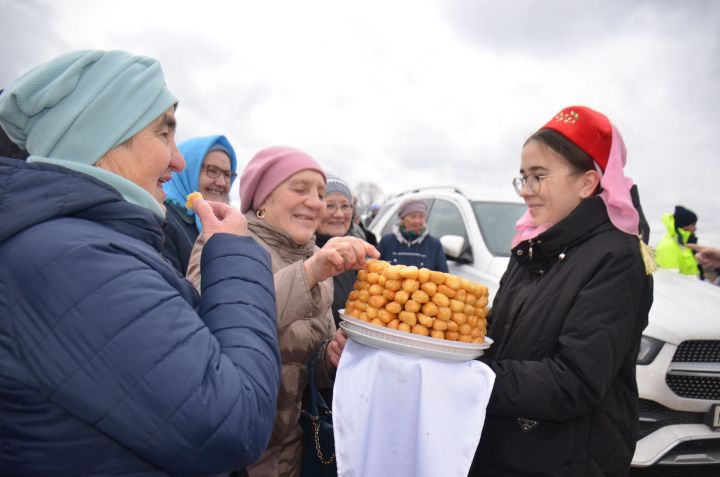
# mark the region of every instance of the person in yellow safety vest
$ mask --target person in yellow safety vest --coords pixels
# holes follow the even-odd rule
[[[677,269],[682,275],[697,275],[703,280],[702,268],[699,267],[693,251],[686,245],[698,242],[695,235],[697,219],[697,215],[679,204],[675,209],[673,214],[667,213],[662,216],[662,221],[668,231],[656,248],[656,262],[659,267]]]

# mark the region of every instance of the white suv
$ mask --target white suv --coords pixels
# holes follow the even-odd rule
[[[639,392],[640,430],[636,451],[632,463],[634,467],[720,465],[720,317],[720,288],[670,270],[659,270],[654,276],[654,300],[647,327],[644,331],[637,366],[637,380]],[[429,233],[440,240],[447,256],[450,272],[483,284],[489,288],[491,301],[509,261],[511,239],[515,231],[514,224],[527,208],[521,201],[472,200],[453,186],[416,189],[396,195],[386,202],[370,226],[379,240],[384,234],[391,233],[393,223],[397,220],[397,207],[409,197],[427,200],[429,207],[427,222]]]

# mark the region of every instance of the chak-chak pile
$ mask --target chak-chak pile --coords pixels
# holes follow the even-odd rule
[[[346,303],[345,314],[363,321],[389,328],[435,338],[471,343],[483,343],[485,338],[488,297],[488,291],[486,287],[451,274],[412,266],[392,265],[385,261],[373,260],[367,263],[365,269],[359,271],[357,279]]]

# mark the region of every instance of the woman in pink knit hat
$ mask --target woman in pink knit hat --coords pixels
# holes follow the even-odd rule
[[[362,267],[367,257],[377,258],[379,254],[375,248],[360,239],[348,236],[331,238],[321,249],[315,246],[315,231],[325,211],[326,174],[318,163],[306,153],[290,147],[276,146],[259,151],[245,167],[240,179],[241,211],[246,215],[249,233],[271,256],[276,288],[276,308],[282,367],[281,387],[278,396],[276,421],[268,447],[258,463],[248,469],[251,477],[296,476],[300,473],[302,450],[302,436],[299,423],[302,395],[308,384],[307,364],[315,358],[316,385],[320,388],[331,388],[346,337],[336,329],[331,310],[333,295],[332,277],[345,271]],[[191,258],[187,276],[199,288],[199,260]]]

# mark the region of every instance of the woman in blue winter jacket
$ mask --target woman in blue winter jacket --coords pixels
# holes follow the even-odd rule
[[[186,165],[174,140],[176,99],[165,86],[161,68],[155,60],[118,51],[85,51],[66,54],[25,74],[0,96],[0,124],[11,139],[31,154],[27,162],[0,157],[0,368],[0,476],[197,476],[223,472],[252,464],[266,447],[273,424],[280,368],[276,329],[273,277],[268,254],[246,235],[246,219],[227,204],[197,200],[193,203],[203,225],[203,293],[199,299],[191,286],[162,256],[163,184]]]

